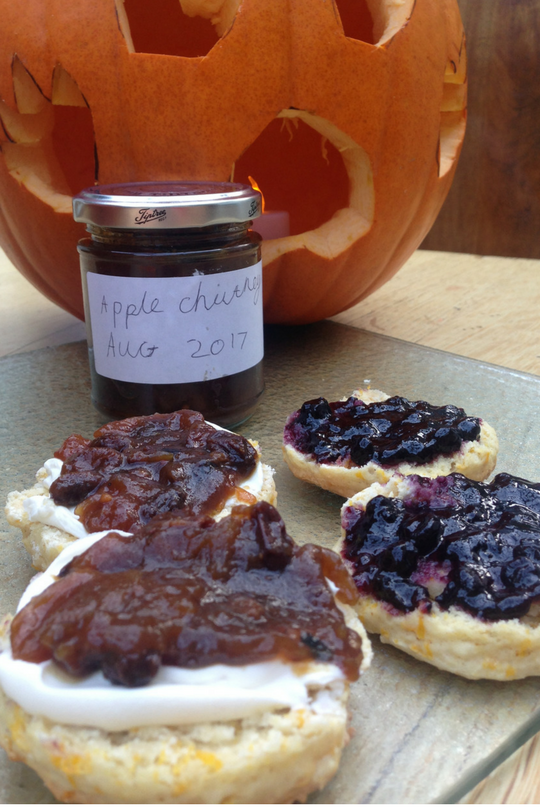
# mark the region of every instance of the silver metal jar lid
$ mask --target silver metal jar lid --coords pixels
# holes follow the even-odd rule
[[[243,222],[254,219],[261,214],[261,193],[250,186],[234,183],[169,181],[171,182],[147,182],[103,185],[85,189],[73,199],[73,213],[75,221],[102,227],[134,230],[141,229],[171,229],[196,228],[221,224]]]

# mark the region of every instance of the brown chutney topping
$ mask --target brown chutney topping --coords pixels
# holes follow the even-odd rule
[[[89,533],[113,528],[131,532],[159,513],[180,511],[193,515],[217,513],[239,484],[252,474],[257,464],[257,450],[242,436],[214,428],[206,422],[200,413],[188,410],[181,410],[173,413],[131,418],[107,424],[95,432],[93,441],[78,435],[69,436],[55,456],[63,461],[62,474],[50,487],[50,494],[57,505],[76,506],[75,512]]]
[[[287,533],[278,511],[264,501],[254,505],[234,507],[232,514],[218,522],[209,517],[191,518],[160,516],[128,538],[111,532],[65,566],[56,582],[30,601],[13,619],[11,636],[13,658],[38,663],[52,659],[72,676],[84,676],[100,669],[111,682],[128,686],[143,686],[155,675],[160,664],[196,668],[217,664],[242,665],[275,659],[291,662],[335,662],[350,681],[357,680],[362,659],[361,638],[346,625],[327,579],[337,587],[336,598],[346,604],[354,604],[359,596],[353,581],[337,553],[312,544],[297,546]]]

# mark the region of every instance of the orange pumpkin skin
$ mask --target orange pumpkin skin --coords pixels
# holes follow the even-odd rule
[[[28,0],[21,4],[0,0],[3,23],[0,32],[0,115],[3,125],[0,165],[0,241],[8,256],[29,281],[63,308],[82,318],[83,313],[76,241],[84,235],[84,227],[73,222],[69,207],[71,195],[92,182],[93,154],[90,145],[85,154],[71,153],[70,136],[79,145],[89,138],[77,121],[62,128],[54,117],[66,103],[88,104],[99,163],[98,182],[170,179],[228,180],[236,166],[235,180],[245,181],[248,173],[258,180],[272,208],[288,208],[299,223],[315,223],[290,237],[263,243],[265,320],[274,323],[305,323],[331,316],[355,304],[390,278],[414,251],[431,226],[451,184],[464,133],[466,80],[464,38],[456,0],[406,0],[412,12],[383,44],[372,44],[345,36],[336,0],[243,0],[230,27],[204,58],[130,52],[114,0]],[[276,166],[272,148],[266,150],[253,169],[248,161],[251,147],[279,115],[294,135],[296,125],[316,128],[326,162],[327,145],[332,146],[334,162],[352,156],[353,168],[340,169],[340,178],[319,181],[343,212],[326,224],[315,221],[325,193],[288,198],[283,184],[299,159]],[[375,12],[388,0],[368,0],[379,37],[389,37]],[[69,101],[57,78],[67,74],[76,85]],[[306,166],[307,177],[319,171]]]

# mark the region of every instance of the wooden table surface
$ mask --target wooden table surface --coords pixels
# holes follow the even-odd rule
[[[417,251],[397,275],[381,289],[365,301],[334,319],[339,322],[412,342],[534,374],[540,375],[540,260],[513,259],[427,251]],[[0,357],[79,340],[85,337],[83,324],[47,300],[22,277],[0,250]],[[464,799],[464,803],[540,803],[540,735],[537,735]]]

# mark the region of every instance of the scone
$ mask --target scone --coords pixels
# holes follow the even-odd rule
[[[26,590],[14,620],[5,619],[3,651],[0,655],[0,740],[12,758],[21,759],[35,769],[57,798],[72,803],[277,803],[304,800],[310,792],[323,786],[334,775],[347,738],[347,688],[370,663],[371,645],[355,613],[356,587],[337,553],[312,545],[296,546],[287,533],[277,510],[266,502],[236,508],[224,519],[159,517],[131,535],[108,531],[73,542]]]
[[[38,471],[35,487],[21,492],[15,491],[8,495],[6,513],[9,523],[21,529],[24,543],[37,570],[44,570],[68,544],[91,533],[107,529],[118,529],[130,532],[149,521],[156,514],[178,510],[195,514],[209,514],[218,518],[228,513],[234,504],[255,502],[261,499],[276,504],[276,494],[272,469],[261,461],[257,443],[205,422],[200,413],[184,410],[170,414],[136,417],[108,424],[96,431],[92,441],[75,434],[69,437],[58,452]]]
[[[486,479],[495,467],[498,449],[496,432],[482,419],[467,416],[463,410],[452,405],[437,407],[422,401],[412,402],[401,397],[389,397],[380,391],[369,389],[357,389],[349,399],[330,403],[322,397],[305,403],[288,418],[284,431],[283,453],[286,462],[295,476],[342,496],[349,497],[375,482],[384,483],[395,473],[406,475],[415,473],[431,477],[458,472],[478,481]]]
[[[444,477],[396,476],[384,485],[374,484],[346,502],[342,510],[343,539],[339,547],[359,590],[358,614],[368,631],[379,634],[381,640],[443,670],[472,679],[512,680],[540,674],[540,486],[502,472],[490,483],[477,483],[457,473]]]

